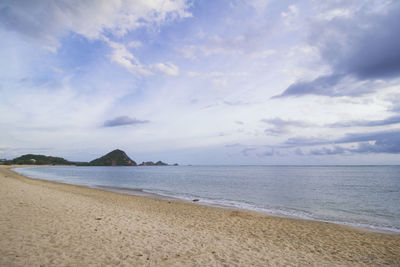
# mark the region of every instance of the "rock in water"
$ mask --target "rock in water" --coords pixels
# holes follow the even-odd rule
[[[138,165],[141,166],[168,166],[168,164],[161,161],[157,161],[155,164],[153,161],[146,161],[148,162],[143,162],[140,164]]]

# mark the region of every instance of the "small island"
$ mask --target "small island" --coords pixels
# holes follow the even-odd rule
[[[140,164],[138,165],[141,166],[167,166],[169,165],[161,161],[158,161],[155,163],[151,161],[146,161],[148,162],[143,162]]]

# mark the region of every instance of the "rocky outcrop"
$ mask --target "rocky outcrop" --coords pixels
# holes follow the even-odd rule
[[[147,161],[149,162],[143,162],[140,164],[138,165],[141,166],[168,166],[168,164],[161,161],[158,161],[155,163],[151,161]]]

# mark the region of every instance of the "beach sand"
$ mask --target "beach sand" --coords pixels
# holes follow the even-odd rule
[[[176,200],[171,201],[119,194],[89,188],[31,179],[18,175],[5,166],[0,166],[0,266],[105,266],[109,265],[138,266],[294,266],[302,265],[331,266],[385,265],[400,266],[400,235],[376,233],[336,224],[276,217],[254,212],[212,207]]]

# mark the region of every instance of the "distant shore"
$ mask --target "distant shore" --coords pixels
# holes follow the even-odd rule
[[[121,194],[77,186],[32,179],[17,174],[9,169],[22,166],[0,166],[0,266],[52,265],[101,265],[198,266],[219,266],[226,265],[253,266],[300,265],[385,265],[400,266],[400,235],[375,233],[337,224],[294,219],[273,217],[260,213],[227,209],[198,205],[185,201],[156,199]]]

